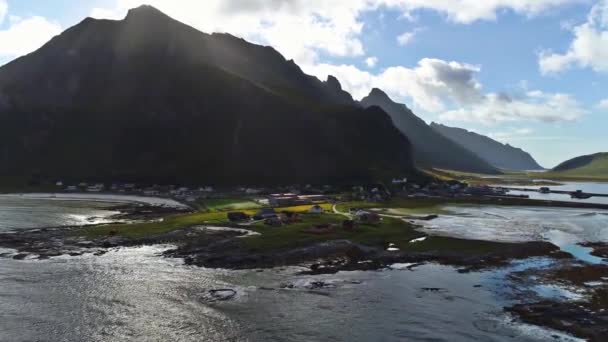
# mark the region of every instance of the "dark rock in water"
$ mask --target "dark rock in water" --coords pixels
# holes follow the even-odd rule
[[[334,284],[328,283],[321,281],[320,281],[311,282],[311,283],[305,287],[308,289],[314,290],[318,289],[321,289],[336,288],[336,285]]]
[[[232,299],[236,296],[237,293],[238,292],[232,289],[214,289],[208,291],[211,300],[216,301],[224,301]]]
[[[564,302],[542,301],[544,302],[520,304],[504,309],[518,315],[522,321],[531,324],[543,326],[558,330],[567,332],[575,336],[587,339],[592,342],[604,342],[608,333],[608,309],[605,305],[601,308],[596,306],[593,301],[589,302]]]
[[[447,290],[443,288],[428,287],[424,287],[420,289],[423,291],[430,292],[444,292]]]
[[[27,254],[22,253],[20,254],[15,255],[14,254],[13,259],[18,260],[23,260],[29,255]]]

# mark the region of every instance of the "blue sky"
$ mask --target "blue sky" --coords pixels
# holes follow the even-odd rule
[[[148,2],[168,14],[201,30],[229,32],[255,42],[273,46],[288,58],[293,59],[307,72],[322,78],[333,73],[356,98],[364,96],[373,87],[382,88],[395,100],[406,104],[424,119],[473,130],[527,150],[544,166],[549,167],[574,156],[608,150],[606,131],[608,120],[608,2],[587,0],[315,0],[210,0],[206,1],[184,0],[85,0],[0,0],[0,64],[4,64],[22,54],[32,51],[56,34],[87,17],[121,19],[129,8]]]

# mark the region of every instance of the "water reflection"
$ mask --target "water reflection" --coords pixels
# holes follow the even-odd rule
[[[0,258],[0,311],[3,315],[0,332],[0,341],[50,340],[74,341],[178,340],[183,341],[311,341],[330,340],[353,341],[407,340],[460,341],[482,340],[489,341],[542,341],[549,335],[545,330],[512,323],[501,309],[506,303],[499,294],[504,283],[503,274],[491,272],[460,274],[449,267],[434,265],[419,266],[410,271],[352,272],[316,277],[295,276],[295,269],[257,271],[236,271],[210,270],[183,266],[180,260],[166,259],[158,256],[161,250],[157,246],[115,250],[101,257],[87,256],[72,258],[60,257],[45,261],[16,261]],[[233,300],[223,302],[207,301],[206,293],[214,288],[233,288],[238,294]],[[323,281],[336,286],[311,290],[305,286],[313,281]],[[281,289],[281,284],[293,284],[292,289]]]

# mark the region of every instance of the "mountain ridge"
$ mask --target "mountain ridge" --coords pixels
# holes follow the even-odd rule
[[[0,68],[0,177],[20,176],[38,179],[79,179],[170,183],[239,184],[263,184],[369,182],[407,175],[414,177],[419,175],[412,162],[410,141],[394,127],[388,115],[380,109],[361,109],[333,76],[324,82],[304,73],[293,61],[288,61],[274,49],[256,45],[227,34],[206,34],[179,22],[150,7],[131,10],[123,21],[87,19],[57,36],[38,50]]]
[[[452,127],[433,122],[430,126],[435,130],[446,137],[470,150],[495,167],[505,170],[528,170],[533,171],[540,170],[544,170],[529,153],[520,148],[514,147],[508,144],[504,144],[488,137],[462,128]]]
[[[383,91],[377,88],[373,88],[368,96],[359,101],[364,107],[368,108],[376,106],[381,108],[390,115],[393,122],[400,130],[403,134],[409,137],[413,147],[414,157],[419,166],[425,168],[433,168],[448,169],[458,171],[494,174],[499,173],[499,171],[470,151],[433,130],[426,122],[414,114],[406,105],[395,102]]]

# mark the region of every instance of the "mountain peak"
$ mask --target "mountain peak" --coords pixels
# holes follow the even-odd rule
[[[339,81],[335,76],[331,75],[329,75],[326,82],[329,87],[333,89],[340,90],[342,90],[342,87]]]
[[[369,96],[374,96],[374,97],[378,96],[386,98],[389,98],[387,94],[385,92],[378,88],[373,88],[370,93]]]
[[[127,14],[126,19],[127,20],[135,18],[142,18],[146,19],[159,18],[169,18],[166,14],[154,7],[150,5],[142,5],[135,8],[130,9]]]

